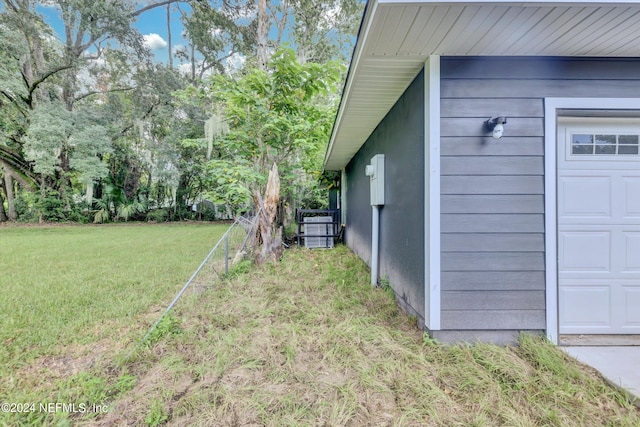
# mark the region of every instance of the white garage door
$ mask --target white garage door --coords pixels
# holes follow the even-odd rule
[[[591,118],[578,120],[566,118],[558,125],[558,215],[559,333],[564,334],[640,334],[640,119]]]

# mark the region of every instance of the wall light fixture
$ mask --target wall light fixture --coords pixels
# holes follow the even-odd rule
[[[494,117],[485,121],[484,124],[485,129],[489,132],[492,132],[493,139],[501,139],[504,129],[503,125],[507,123],[507,118],[503,116],[498,117]]]

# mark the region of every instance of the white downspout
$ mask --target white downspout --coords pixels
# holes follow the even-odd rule
[[[378,284],[378,272],[379,250],[379,215],[380,213],[378,205],[372,205],[372,238],[371,273],[371,286],[375,288]]]

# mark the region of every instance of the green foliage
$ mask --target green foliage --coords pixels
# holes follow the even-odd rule
[[[439,345],[439,341],[437,339],[433,338],[426,332],[424,332],[422,342],[423,346],[428,347],[434,347]]]
[[[148,413],[145,418],[145,422],[147,426],[157,426],[162,424],[168,420],[168,415],[166,410],[162,401],[158,400],[154,400]]]
[[[145,342],[145,346],[151,347],[164,338],[169,336],[176,335],[181,333],[181,329],[179,320],[174,317],[170,314],[166,314],[161,319],[151,333]]]
[[[0,11],[0,157],[20,180],[16,195],[22,196],[26,186],[40,189],[48,200],[43,207],[36,208],[36,202],[22,203],[21,220],[87,220],[87,210],[95,222],[144,219],[149,209],[165,209],[169,220],[191,218],[190,205],[204,198],[225,206],[236,214],[250,208],[254,191],[263,189],[267,171],[275,161],[280,168],[283,200],[294,206],[319,207],[326,203],[326,191],[317,185],[323,155],[335,114],[336,92],[345,68],[330,59],[349,55],[363,3],[356,0],[333,0],[321,3],[305,1],[269,4],[269,48],[275,51],[267,71],[253,69],[256,41],[255,2],[244,0],[191,2],[191,11],[181,15],[190,46],[180,49],[177,58],[193,65],[193,74],[187,78],[174,67],[153,63],[133,22],[146,7],[124,0],[98,2],[51,0],[52,11],[63,30],[54,29],[40,13],[39,2],[15,2]],[[210,117],[217,116],[218,134],[209,147],[202,126]],[[286,32],[295,50],[279,47]],[[114,197],[112,187],[123,190],[126,198]],[[230,64],[239,53],[244,60]],[[79,206],[80,197],[92,206]],[[49,196],[50,191],[58,192],[57,200]],[[214,69],[212,79],[202,77]],[[195,86],[185,90],[187,80]]]
[[[336,62],[321,64],[308,62],[304,64],[298,62],[294,51],[289,48],[280,48],[271,59],[269,71],[251,69],[240,75],[214,75],[204,87],[197,89],[192,87],[176,94],[178,100],[192,102],[194,97],[211,112],[223,108],[225,117],[228,122],[229,132],[215,139],[213,143],[213,157],[207,161],[203,171],[207,177],[204,183],[207,192],[212,200],[220,200],[239,209],[251,201],[253,192],[262,190],[268,171],[273,163],[277,163],[281,174],[282,196],[298,205],[303,196],[312,193],[321,169],[322,154],[327,143],[335,112],[334,103],[330,96],[336,89],[341,77],[342,67]],[[182,141],[183,148],[196,149],[203,153],[206,147],[205,139],[186,139]]]
[[[238,16],[242,14],[250,15],[255,2],[238,0],[227,0],[212,4],[207,1],[192,2],[193,14],[183,16],[183,22],[185,30],[195,49],[202,57],[202,61],[194,71],[198,73],[191,78],[201,77],[204,72],[212,68],[219,72],[223,72],[225,68],[224,60],[229,56],[229,50],[249,54],[253,43],[255,29],[250,20],[243,19],[239,21]],[[186,47],[178,49],[178,56],[182,59],[190,61],[195,60],[191,56]]]
[[[250,189],[254,184],[263,185],[266,181],[264,175],[257,172],[248,160],[240,158],[233,160],[213,159],[204,164],[204,170],[207,175],[210,190],[206,191],[205,194],[214,200],[220,200],[225,202],[239,210],[251,205],[252,199],[252,194]]]
[[[20,72],[21,66],[21,58],[28,53],[28,47],[16,27],[16,23],[3,16],[0,20],[0,76],[4,90],[15,95],[26,95],[26,93]]]
[[[229,271],[228,278],[234,278],[250,272],[254,264],[252,260],[248,259],[244,259],[231,266]]]
[[[102,198],[94,200],[97,208],[94,215],[93,223],[103,223],[111,221],[127,221],[139,215],[143,218],[148,208],[148,203],[146,198],[141,194],[129,199],[124,188],[114,185],[107,179],[103,184]]]
[[[51,177],[61,170],[61,154],[67,149],[68,140],[71,134],[73,125],[71,114],[64,107],[61,103],[53,103],[48,105],[44,105],[35,109],[31,115],[31,123],[27,131],[24,141],[25,159],[34,163],[34,171],[40,174]]]
[[[14,199],[15,206],[19,216],[19,220],[25,222],[38,222],[40,215],[35,207],[36,203],[36,194],[32,192],[22,192]]]
[[[107,176],[108,172],[108,167],[106,163],[102,161],[103,156],[112,152],[111,141],[104,126],[93,124],[90,117],[75,123],[77,130],[69,137],[69,144],[71,148],[69,164],[72,169],[78,171],[80,182],[87,184]]]
[[[70,198],[68,193],[61,193],[51,190],[44,192],[21,192],[15,200],[16,206],[19,216],[19,221],[24,222],[37,222],[41,221],[52,222],[65,222],[70,221],[74,222],[85,223],[89,221],[87,206],[83,203],[76,203]]]
[[[350,59],[353,38],[357,33],[361,19],[364,2],[357,0],[325,0],[321,2],[314,0],[293,0],[291,4],[291,12],[293,16],[292,32],[297,55],[301,59],[305,61],[323,62],[333,59],[340,58],[346,61]]]
[[[166,209],[153,209],[155,210],[150,210],[146,215],[146,219],[147,221],[156,222],[163,222],[167,221],[168,217],[168,213]]]

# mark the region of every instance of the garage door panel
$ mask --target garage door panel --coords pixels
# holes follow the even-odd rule
[[[623,287],[624,297],[623,295],[625,312],[624,315],[624,322],[623,327],[628,328],[640,328],[640,285]]]
[[[611,243],[611,234],[607,232],[591,232],[581,231],[579,232],[560,232],[559,244],[560,262],[560,271],[565,272],[596,272],[607,273],[611,271],[611,255],[610,251]]]
[[[640,218],[640,177],[624,177],[623,179],[625,192],[624,196],[625,200],[623,216],[627,218]]]
[[[610,218],[612,210],[611,207],[611,179],[608,177],[595,177],[594,176],[567,176],[559,178],[559,218],[583,217]],[[590,197],[583,197],[586,193]]]
[[[559,302],[562,309],[560,312],[561,333],[570,333],[568,328],[585,328],[599,330],[611,328],[611,300],[610,287],[606,285],[600,286],[574,286],[561,288],[559,295]]]
[[[625,247],[624,257],[625,261],[623,271],[629,273],[640,273],[640,232],[623,232]],[[638,306],[638,310],[640,313],[640,306]]]

